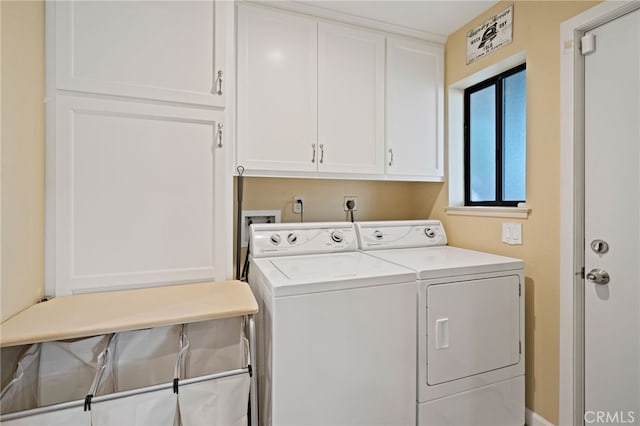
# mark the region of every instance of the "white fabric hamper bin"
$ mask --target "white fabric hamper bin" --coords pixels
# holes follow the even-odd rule
[[[8,420],[4,420],[1,422],[2,426],[78,426],[82,425],[91,426],[91,418],[89,412],[84,412],[82,406],[76,406],[74,407],[47,412],[39,414],[35,414]]]
[[[185,324],[184,331],[189,343],[189,347],[186,353],[184,378],[191,378],[215,373],[243,368],[247,365],[248,344],[244,331],[244,317],[233,317]]]
[[[180,343],[181,325],[161,327],[117,333],[111,345],[112,349],[111,354],[113,380],[116,392],[124,391],[173,381]]]
[[[248,372],[237,375],[188,384],[180,386],[178,397],[179,402],[181,425],[186,426],[247,426],[247,412],[250,381]]]
[[[172,382],[178,361],[181,326],[175,325],[127,332],[117,333],[109,346],[109,354],[105,371],[101,378],[99,388],[105,389],[112,388],[116,398],[104,400],[99,399],[91,404],[92,426],[135,426],[142,425],[157,426],[162,425],[173,426],[177,413],[177,397],[170,386],[144,392],[144,388]],[[95,397],[104,396],[99,391]]]
[[[98,354],[103,351],[110,336],[104,335],[84,339],[38,343],[31,346],[20,359],[13,379],[3,391],[0,405],[2,414],[41,408],[56,404],[84,399],[98,370]],[[84,411],[82,406],[60,407],[54,411],[29,413],[25,416],[11,420],[3,419],[2,424],[10,426],[21,425],[91,425],[90,413]]]
[[[244,318],[234,317],[187,324],[184,327],[184,336],[186,341],[181,378],[187,379],[246,368],[248,360],[248,346],[244,331]],[[180,384],[178,396],[181,426],[240,426],[248,424],[247,412],[250,381],[249,374],[245,372],[227,377],[213,378],[193,383]]]

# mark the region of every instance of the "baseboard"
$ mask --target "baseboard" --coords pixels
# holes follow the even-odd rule
[[[541,416],[534,412],[526,408],[525,415],[525,421],[527,426],[554,426],[553,424]]]

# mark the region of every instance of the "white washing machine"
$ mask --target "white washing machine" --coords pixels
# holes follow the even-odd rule
[[[360,249],[370,255],[414,270],[418,288],[418,325],[417,424],[423,426],[459,426],[470,425],[511,426],[524,424],[524,264],[521,260],[447,246],[445,230],[439,221],[397,221],[393,222],[364,222],[356,223]]]
[[[357,251],[356,231],[352,223],[274,224],[252,225],[250,241],[252,253],[249,276],[249,282],[258,301],[260,310],[256,317],[258,358],[259,420],[262,425],[415,425],[416,373],[416,300],[415,275],[412,271]]]

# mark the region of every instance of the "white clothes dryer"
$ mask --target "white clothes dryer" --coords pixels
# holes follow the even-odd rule
[[[416,373],[416,302],[415,274],[407,269],[357,251],[356,233],[352,223],[338,223],[270,224],[252,225],[251,230],[251,258],[249,281],[259,305],[259,312],[256,317],[258,363],[259,423],[265,425],[415,425]]]
[[[360,249],[370,255],[414,270],[418,289],[418,325],[417,424],[423,426],[459,426],[472,425],[511,426],[524,424],[524,264],[521,260],[448,246],[444,228],[439,221],[392,221],[388,222],[361,222],[356,224]]]

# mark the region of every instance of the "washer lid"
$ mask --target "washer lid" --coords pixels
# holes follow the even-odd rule
[[[308,255],[253,259],[253,267],[258,268],[264,275],[266,284],[274,297],[282,296],[313,293],[363,287],[411,282],[415,280],[415,273],[405,268],[359,252],[348,252],[317,255]]]
[[[487,253],[446,246],[430,247],[373,251],[366,253],[408,268],[416,272],[418,279],[426,279],[482,273],[520,269],[524,267],[524,262],[519,259],[505,257]]]

